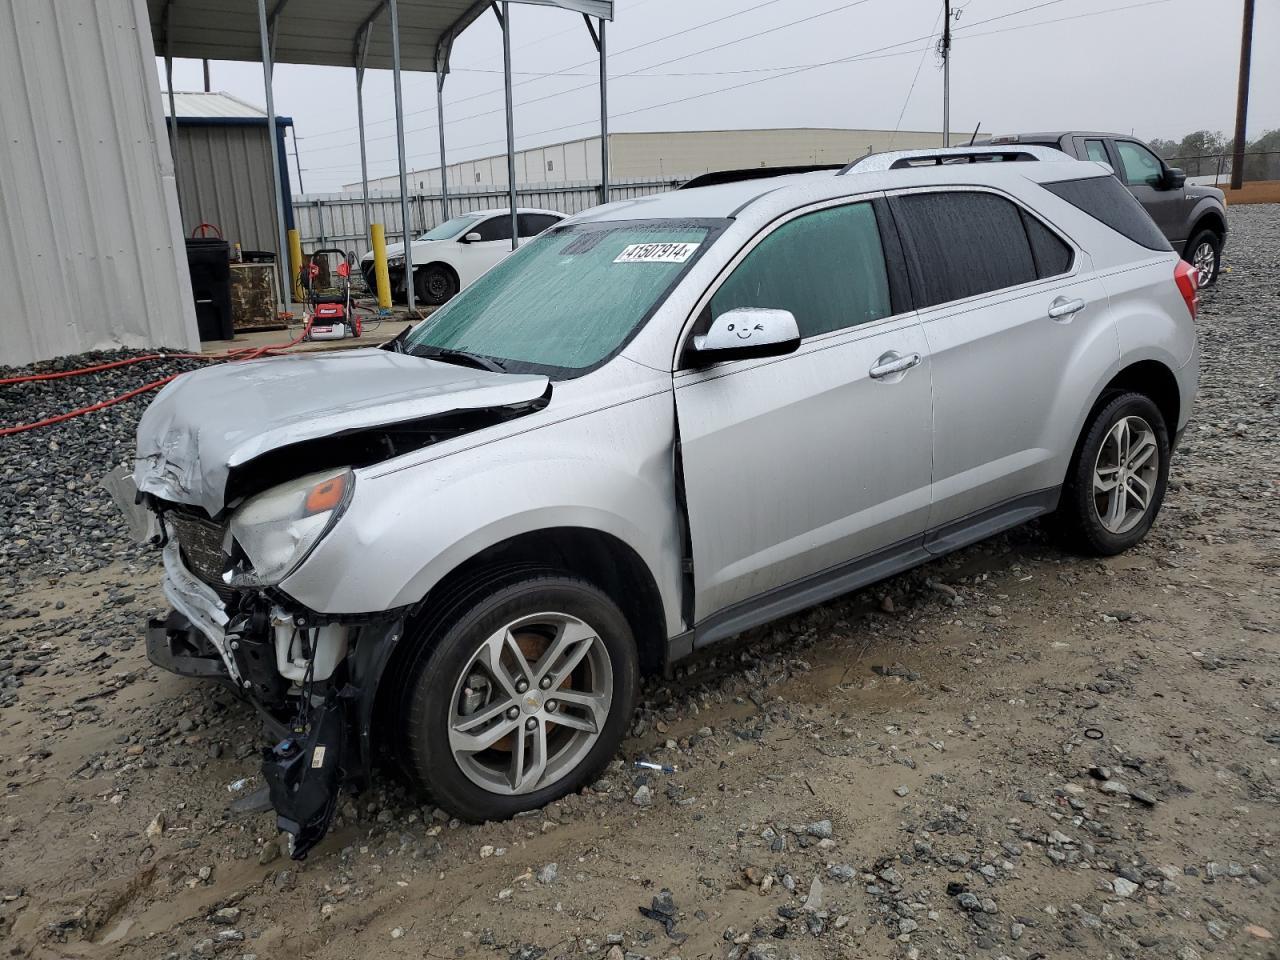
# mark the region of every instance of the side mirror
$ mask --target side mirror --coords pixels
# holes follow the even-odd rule
[[[727,361],[784,355],[796,351],[801,341],[795,316],[788,310],[744,307],[731,310],[716,317],[707,333],[692,339],[691,358],[695,365],[702,366]]]
[[[461,242],[466,243],[473,243],[482,241],[482,237],[480,233],[472,231],[466,234],[461,238]]]
[[[1181,168],[1169,167],[1165,169],[1162,185],[1167,189],[1178,189],[1184,186],[1186,179],[1186,174]]]

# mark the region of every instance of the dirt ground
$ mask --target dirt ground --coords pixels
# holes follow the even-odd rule
[[[231,696],[149,667],[139,625],[162,608],[155,562],[145,558],[55,578],[24,573],[21,592],[0,599],[0,676],[21,677],[0,702],[0,951],[24,958],[499,958],[932,958],[1280,958],[1280,355],[1274,341],[1280,302],[1280,207],[1234,208],[1225,274],[1202,306],[1203,379],[1197,414],[1175,459],[1168,500],[1150,539],[1127,555],[1103,561],[1061,553],[1034,524],[842,600],[764,628],[645,686],[639,720],[618,761],[593,788],[513,822],[466,826],[418,805],[385,773],[371,792],[345,798],[334,832],[304,863],[282,857],[271,813],[232,814],[229,803],[258,785],[259,724]],[[676,766],[674,774],[635,769],[638,757]]]

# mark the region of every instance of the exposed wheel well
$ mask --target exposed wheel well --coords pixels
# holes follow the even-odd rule
[[[1145,360],[1133,364],[1120,371],[1105,387],[1098,401],[1099,406],[1118,391],[1134,391],[1149,397],[1156,405],[1164,418],[1171,438],[1177,429],[1180,412],[1180,394],[1177,381],[1172,371],[1162,363],[1152,360]]]

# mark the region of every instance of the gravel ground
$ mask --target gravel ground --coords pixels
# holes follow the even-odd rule
[[[371,792],[345,799],[333,835],[302,865],[284,860],[270,814],[233,814],[227,803],[257,785],[257,723],[228,695],[148,668],[138,624],[161,607],[154,557],[123,544],[95,478],[127,455],[142,401],[0,443],[0,534],[8,584],[0,608],[0,940],[28,957],[390,957],[633,960],[637,958],[1145,958],[1280,958],[1280,433],[1280,365],[1274,330],[1280,310],[1280,206],[1234,207],[1223,278],[1202,302],[1203,394],[1174,466],[1170,494],[1151,538],[1127,555],[1103,561],[1063,555],[1032,525],[753,634],[683,668],[672,682],[651,681],[623,756],[594,787],[513,822],[466,826],[416,804],[386,775]],[[28,420],[128,388],[173,368],[155,363],[108,378],[0,390],[0,424]],[[673,775],[634,769],[642,756],[678,767]]]
[[[54,576],[89,572],[138,552],[120,538],[117,514],[98,486],[102,476],[114,466],[131,462],[137,420],[155,394],[150,392],[105,410],[49,427],[0,438],[0,556],[9,593],[22,575],[35,574]],[[109,399],[156,380],[205,365],[200,360],[167,358],[77,377],[0,386],[0,428],[34,422]],[[22,375],[70,370],[145,355],[151,351],[115,351],[84,354],[21,368],[0,367],[0,379]]]

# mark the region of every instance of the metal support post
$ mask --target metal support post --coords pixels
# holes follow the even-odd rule
[[[412,237],[410,228],[409,215],[403,105],[401,79],[399,31],[397,0],[386,0],[390,17],[392,48],[394,99],[396,119],[398,163],[403,236],[404,271],[407,303],[410,314],[416,311],[412,254]]]
[[[285,310],[291,313],[293,308],[292,279],[286,276],[288,269],[285,265],[289,249],[286,230],[285,204],[290,201],[284,194],[273,95],[273,65],[265,0],[258,0],[260,39],[264,76],[265,97],[269,131],[269,140],[276,200],[278,247],[277,265],[281,276],[281,290],[283,295]]]
[[[600,119],[601,143],[601,203],[608,203],[610,199],[609,141],[607,95],[607,66],[606,21],[600,18],[598,31],[587,14],[582,14],[599,57]]]
[[[365,239],[371,243],[371,211],[369,193],[366,142],[362,90],[364,68],[362,64],[356,68],[357,108],[358,134],[360,152],[360,161],[362,184],[362,195]]]
[[[601,155],[602,171],[602,194],[604,203],[610,202],[610,162],[609,155],[607,55],[606,32],[606,22],[602,17],[599,22],[599,51],[600,97]]]
[[[446,74],[436,73],[438,130],[439,140],[439,165],[441,180],[440,194],[441,202],[441,224],[449,219],[445,130],[445,124],[443,110],[443,90]]]
[[[511,47],[509,23],[509,2],[502,0],[499,18],[502,28],[504,67],[504,79],[506,126],[508,185],[511,225],[511,250],[518,248],[518,227],[515,170]]]

